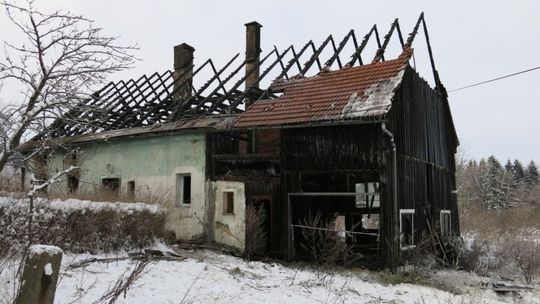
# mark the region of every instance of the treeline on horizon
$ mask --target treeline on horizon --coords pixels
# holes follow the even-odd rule
[[[478,207],[489,209],[501,210],[516,206],[525,203],[535,203],[538,196],[539,172],[536,163],[532,160],[525,166],[522,162],[517,159],[513,160],[508,159],[504,167],[496,157],[491,155],[487,159],[483,158],[478,161],[472,159],[458,158],[456,165],[456,172],[458,200],[461,208],[467,208]]]

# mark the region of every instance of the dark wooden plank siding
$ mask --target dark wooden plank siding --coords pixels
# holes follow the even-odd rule
[[[395,136],[398,153],[419,159],[453,171],[455,170],[454,155],[457,145],[455,140],[453,126],[448,108],[445,101],[431,88],[428,83],[417,74],[410,66],[406,71],[400,87],[397,91],[389,115],[389,128]]]
[[[389,128],[394,135],[398,154],[398,209],[415,209],[415,228],[417,232],[417,237],[426,229],[428,219],[432,225],[438,225],[440,210],[452,210],[452,222],[454,231],[459,232],[459,224],[457,216],[457,203],[453,191],[455,187],[455,160],[456,142],[450,113],[446,103],[412,68],[408,68],[405,74],[401,85],[397,92],[388,116]],[[387,187],[391,187],[391,170],[387,167],[385,171],[388,181]],[[387,163],[392,162],[389,153]],[[389,203],[392,197],[385,197]]]
[[[288,129],[282,130],[282,171],[326,171],[330,172],[341,171],[348,171],[362,169],[378,169],[381,161],[381,130],[379,124],[362,124],[358,125],[351,125]]]

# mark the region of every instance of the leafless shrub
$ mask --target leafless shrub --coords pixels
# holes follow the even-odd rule
[[[20,236],[17,234],[21,233],[16,230],[19,224],[25,224],[26,218],[19,218],[7,216],[0,207],[0,276],[1,280],[0,289],[0,304],[10,304],[14,303],[15,297],[19,288],[20,283],[19,279],[22,273],[22,267],[24,260],[24,251],[28,244],[25,242],[26,238],[24,235]]]
[[[477,239],[473,239],[468,246],[461,244],[464,247],[458,248],[459,254],[458,258],[459,264],[464,270],[469,271],[476,273],[480,275],[487,275],[491,269],[495,269],[495,264],[493,263],[493,259],[490,259],[490,252],[491,250],[488,242],[479,240]]]
[[[535,282],[540,273],[540,244],[533,240],[524,240],[518,238],[504,244],[502,251],[507,259],[513,263],[521,276],[527,284],[531,284]]]
[[[265,228],[265,224],[267,216],[266,212],[263,206],[256,206],[249,204],[246,208],[245,214],[246,232],[245,255],[248,260],[258,257],[263,256],[265,252],[267,241],[267,234]]]
[[[165,214],[161,212],[152,212],[146,209],[126,211],[108,208],[94,209],[85,208],[77,209],[56,209],[50,208],[47,200],[39,200],[35,208],[34,217],[33,240],[40,243],[55,245],[72,252],[116,251],[120,249],[144,247],[165,236],[164,226]],[[0,250],[6,250],[3,248],[22,248],[28,240],[26,225],[28,225],[27,216],[27,208],[15,202],[11,206],[0,206]]]
[[[13,250],[8,253],[10,254],[0,257],[0,277],[2,280],[0,286],[0,304],[13,304],[15,300],[17,293],[20,288],[21,283],[20,278],[22,274],[23,265],[24,261],[24,254],[17,251]]]
[[[336,231],[336,225],[335,224],[336,216],[328,219],[324,219],[321,213],[317,212],[314,216],[310,212],[300,221],[300,225],[313,228],[301,228],[301,232],[302,238],[301,247],[310,255],[313,260],[322,265],[334,265],[338,263],[352,263],[354,259],[353,247],[347,244],[345,232],[341,233]]]
[[[136,265],[131,272],[127,276],[127,272],[120,276],[112,287],[108,289],[106,293],[93,304],[102,304],[100,303],[112,304],[116,302],[120,296],[126,297],[127,292],[140,277],[148,264],[150,260],[142,260],[138,261]]]

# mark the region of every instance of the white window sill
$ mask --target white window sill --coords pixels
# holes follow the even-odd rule
[[[400,248],[401,250],[406,251],[411,250],[417,247],[415,246],[417,245],[407,245],[409,246],[404,246]]]

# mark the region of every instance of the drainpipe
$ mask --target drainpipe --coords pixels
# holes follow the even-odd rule
[[[398,261],[397,256],[399,249],[399,227],[398,216],[397,191],[397,151],[394,136],[386,127],[385,122],[382,122],[381,127],[384,134],[388,136],[392,149],[392,211],[393,218],[392,222],[393,228],[391,234],[391,266],[391,271],[394,272],[396,271]]]

